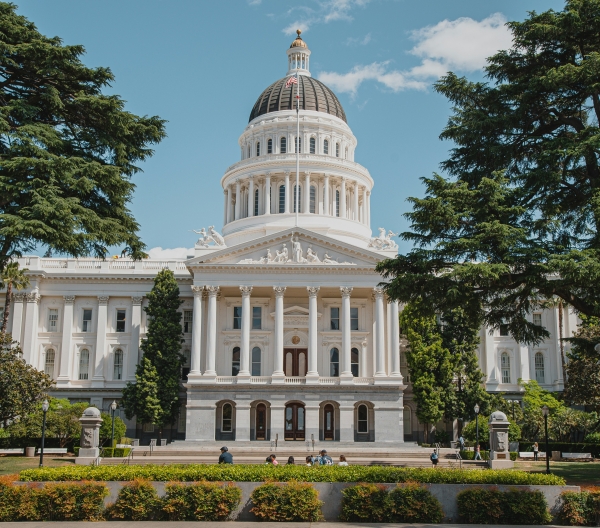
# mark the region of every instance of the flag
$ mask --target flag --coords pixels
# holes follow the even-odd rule
[[[291,76],[286,83],[285,88],[289,88],[292,84],[297,84],[298,82],[297,77],[295,76]]]

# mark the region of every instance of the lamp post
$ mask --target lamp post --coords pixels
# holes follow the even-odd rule
[[[45,439],[46,417],[47,412],[49,408],[49,403],[46,398],[42,404],[43,415],[42,434],[40,454],[39,468],[43,468],[43,456]]]
[[[545,440],[546,462],[546,473],[549,474],[550,472],[550,468],[548,452],[548,421],[549,409],[547,405],[542,406],[542,413],[544,417],[545,425]]]
[[[115,422],[115,413],[117,406],[117,405],[116,401],[113,401],[110,406],[111,410],[112,418],[112,425],[111,444],[111,448],[115,448],[114,442]]]
[[[479,405],[476,403],[474,407],[474,409],[476,416],[476,443],[475,450],[477,453],[477,448],[479,445],[479,436],[478,421],[478,417],[480,409]]]
[[[515,422],[515,403],[518,403],[518,400],[509,400],[509,403],[511,403],[512,412],[513,422]]]

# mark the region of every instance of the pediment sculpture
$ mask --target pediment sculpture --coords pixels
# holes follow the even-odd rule
[[[399,234],[390,231],[386,234],[386,230],[383,228],[378,228],[379,232],[379,236],[371,238],[369,242],[368,247],[374,248],[378,250],[393,250],[398,249],[398,245],[391,239]]]
[[[224,238],[214,229],[214,226],[208,226],[208,233],[203,227],[199,231],[195,230],[191,230],[200,236],[196,243],[196,247],[207,248],[212,241],[216,246],[224,247],[226,246]]]

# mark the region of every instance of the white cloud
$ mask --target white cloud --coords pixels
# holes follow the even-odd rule
[[[346,45],[350,46],[351,45],[366,45],[371,41],[372,37],[371,38],[371,33],[369,33],[362,38],[358,37],[349,37],[346,41]]]
[[[371,0],[319,0],[317,9],[313,9],[303,6],[305,14],[302,18],[287,26],[282,30],[286,35],[290,35],[294,33],[296,29],[300,28],[303,32],[308,30],[313,25],[319,23],[328,23],[341,20],[349,21],[353,20],[351,13],[354,8],[366,6]]]
[[[260,5],[262,2],[262,0],[247,0],[249,5],[255,6],[256,5]]]
[[[411,38],[418,43],[408,52],[422,59],[420,64],[408,70],[388,70],[390,61],[354,66],[348,73],[322,72],[318,78],[338,91],[349,93],[354,97],[362,83],[368,80],[373,80],[396,92],[408,89],[425,90],[428,84],[450,71],[465,73],[480,70],[486,63],[486,58],[500,50],[510,48],[512,41],[511,33],[505,25],[506,19],[501,13],[496,13],[478,22],[470,18],[463,17],[452,21],[444,20],[432,26],[428,26],[412,32]]]
[[[190,247],[190,249],[182,247],[170,249],[168,248],[163,249],[162,247],[154,247],[148,251],[148,254],[151,259],[163,260],[174,259],[185,259],[189,256],[194,254],[194,249]]]
[[[295,34],[297,29],[300,29],[303,33],[309,30],[310,26],[307,21],[297,21],[292,23],[282,30],[286,35],[291,35]]]

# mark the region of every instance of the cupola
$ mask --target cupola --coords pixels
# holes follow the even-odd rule
[[[298,28],[296,39],[292,43],[287,51],[288,61],[288,69],[287,76],[295,74],[310,76],[309,65],[309,58],[311,53],[306,44],[301,37],[301,30]]]

